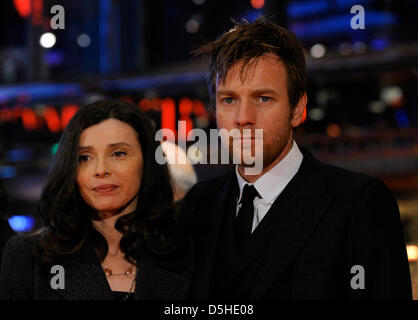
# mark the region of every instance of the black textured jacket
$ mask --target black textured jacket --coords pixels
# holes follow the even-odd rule
[[[0,276],[0,299],[23,300],[113,300],[112,292],[101,266],[90,249],[85,250],[88,254],[83,256],[83,259],[75,263],[70,263],[64,266],[65,275],[64,277],[65,289],[52,289],[51,284],[51,278],[56,275],[33,259],[32,250],[34,242],[38,240],[39,236],[30,236],[16,235],[9,240],[4,250],[2,266]],[[187,244],[182,250],[180,255],[170,259],[157,258],[150,255],[142,257],[137,263],[137,270],[136,287],[133,299],[142,300],[179,300],[187,298],[189,292],[191,267],[191,248]]]

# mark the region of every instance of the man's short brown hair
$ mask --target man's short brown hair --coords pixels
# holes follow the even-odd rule
[[[236,23],[234,27],[225,33],[218,39],[202,46],[193,52],[194,54],[203,55],[205,59],[209,69],[208,85],[211,98],[215,98],[217,79],[224,81],[227,74],[231,67],[239,61],[243,60],[243,66],[242,75],[247,67],[258,58],[269,53],[275,54],[284,64],[287,74],[287,88],[289,100],[291,107],[295,107],[298,103],[299,99],[306,91],[306,80],[305,55],[303,46],[293,33],[271,22],[264,18],[259,18],[255,22],[251,23],[244,21]]]

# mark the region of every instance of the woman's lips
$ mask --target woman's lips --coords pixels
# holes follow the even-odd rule
[[[103,194],[110,193],[118,188],[118,186],[116,185],[111,184],[107,184],[105,185],[101,185],[94,188],[92,190],[98,193]]]

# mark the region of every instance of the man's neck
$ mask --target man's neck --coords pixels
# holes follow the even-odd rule
[[[277,158],[269,164],[267,166],[263,167],[263,169],[260,174],[256,175],[245,175],[245,166],[238,166],[238,171],[241,177],[250,183],[254,183],[256,181],[267,172],[276,165],[289,153],[293,146],[293,136],[291,135],[285,147]]]

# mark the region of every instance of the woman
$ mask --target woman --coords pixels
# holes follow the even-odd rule
[[[39,236],[14,236],[6,246],[0,281],[0,299],[181,299],[187,296],[189,285],[190,247],[185,238],[181,240],[174,223],[172,188],[167,166],[158,165],[155,159],[155,152],[160,143],[155,141],[155,131],[152,124],[136,106],[121,102],[107,100],[93,103],[81,109],[68,124],[61,139],[58,151],[39,203],[39,210],[45,222],[46,230]]]

